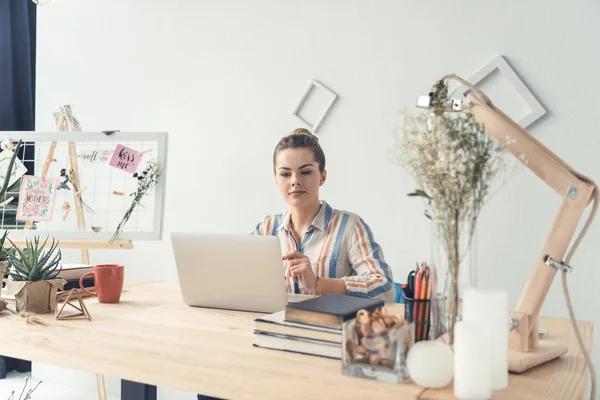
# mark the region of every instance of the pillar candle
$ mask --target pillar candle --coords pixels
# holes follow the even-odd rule
[[[489,342],[489,328],[481,324],[472,322],[463,321],[459,321],[455,323],[454,332],[454,396],[467,400],[479,400],[490,399],[492,395],[491,378],[491,370]]]
[[[490,289],[474,289],[465,289],[463,299],[463,320],[466,321],[480,323],[490,328],[489,344],[491,360],[491,370],[492,390],[505,389],[508,385],[508,301],[506,291]]]

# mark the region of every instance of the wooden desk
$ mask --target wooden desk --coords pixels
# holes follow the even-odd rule
[[[276,399],[295,397],[300,399],[323,398],[332,399],[383,398],[406,399],[452,399],[452,388],[436,391],[425,391],[408,381],[400,384],[381,383],[342,375],[340,361],[252,347],[254,319],[261,314],[211,309],[191,308],[183,305],[177,283],[154,282],[127,284],[120,304],[99,304],[96,299],[87,299],[86,304],[94,320],[57,321],[53,315],[39,316],[47,325],[27,324],[15,315],[0,313],[0,330],[4,339],[0,342],[0,354],[8,356],[99,373],[145,384],[170,387],[230,399]],[[567,320],[540,318],[540,325],[558,339],[568,339],[570,351],[567,356],[521,375],[510,375],[510,388],[494,394],[494,399],[540,398],[549,399],[581,398],[586,391],[587,373]],[[586,345],[592,347],[592,323],[579,322]]]

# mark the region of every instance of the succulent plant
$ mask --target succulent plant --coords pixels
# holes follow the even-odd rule
[[[8,238],[9,242],[14,246],[8,251],[9,273],[14,281],[38,281],[55,279],[62,269],[60,262],[61,258],[61,251],[57,248],[58,242],[53,237],[51,246],[48,250],[44,250],[48,240],[48,236],[41,246],[39,236],[35,236],[32,240],[28,238],[24,249],[20,249]],[[58,253],[54,252],[58,249]]]
[[[8,234],[8,230],[5,230],[4,234],[3,235],[0,239],[0,262],[5,261],[7,260],[8,254],[8,249],[4,247],[4,244]]]

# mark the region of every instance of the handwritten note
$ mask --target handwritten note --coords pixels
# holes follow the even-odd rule
[[[91,163],[108,163],[110,159],[110,154],[114,153],[111,151],[99,151],[95,150],[91,152],[79,154],[79,157],[83,159],[83,161],[85,161]]]
[[[57,187],[59,180],[58,178],[53,178],[25,175],[22,178],[16,219],[24,221],[52,221],[56,196]]]
[[[136,172],[138,166],[141,160],[142,156],[139,152],[120,144],[116,147],[113,156],[109,164],[110,165],[118,169],[132,174]]]

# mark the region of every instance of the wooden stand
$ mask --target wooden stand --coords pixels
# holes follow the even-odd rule
[[[515,373],[520,373],[566,354],[569,349],[566,344],[547,339],[539,340],[537,318],[534,320],[536,321],[530,329],[530,319],[528,315],[523,313],[516,312],[510,313],[511,317],[509,317],[519,325],[509,333],[509,352],[508,357],[509,371]]]
[[[69,158],[70,164],[70,168],[73,173],[72,179],[71,181],[74,187],[73,194],[77,218],[78,230],[85,230],[85,217],[76,191],[80,187],[78,161],[75,142],[69,140],[68,147]],[[47,157],[42,169],[41,176],[46,178],[51,163],[55,161],[54,154],[57,144],[55,140],[50,146]],[[61,115],[56,121],[58,132],[73,132],[73,126],[70,120],[63,115]],[[89,264],[89,252],[87,247],[81,247],[82,264]],[[31,229],[32,222],[27,221],[25,227],[26,230]],[[70,105],[63,106],[70,111]]]
[[[128,240],[116,240],[110,244],[103,240],[75,239],[64,239],[59,242],[58,247],[64,249],[64,248],[73,249],[99,249],[133,249],[133,245],[132,241]],[[17,246],[25,245],[26,239],[24,238],[19,238],[12,240]]]

